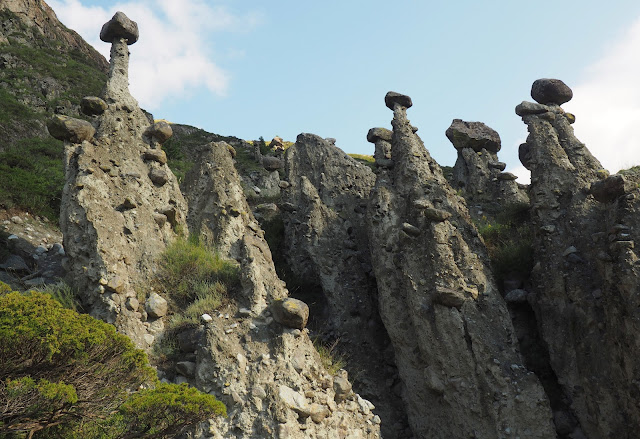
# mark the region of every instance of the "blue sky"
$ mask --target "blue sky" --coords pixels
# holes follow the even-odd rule
[[[131,0],[127,1],[49,0],[61,21],[81,34],[102,53],[108,53],[108,45],[97,38],[101,25],[118,9],[140,24],[140,41],[133,46],[130,76],[132,95],[157,118],[194,125],[216,133],[250,139],[279,135],[292,142],[301,131],[336,138],[338,146],[348,152],[371,154],[374,146],[366,142],[367,129],[376,126],[390,127],[391,113],[384,105],[384,94],[390,90],[408,94],[415,102],[408,115],[432,155],[441,165],[453,165],[457,154],[443,133],[454,118],[487,123],[501,134],[503,145],[499,157],[518,173],[517,146],[526,139],[526,128],[513,109],[521,100],[528,100],[532,81],[542,77],[560,78],[573,88],[575,99],[564,107],[577,115],[576,133],[610,170],[640,162],[640,135],[635,127],[640,125],[640,28],[640,4],[637,0],[587,1],[422,1],[414,0],[378,1],[269,1]]]

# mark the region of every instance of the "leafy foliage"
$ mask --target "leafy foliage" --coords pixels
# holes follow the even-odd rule
[[[224,405],[213,397],[186,386],[158,383],[154,370],[149,367],[145,353],[135,348],[127,337],[116,333],[112,326],[63,307],[47,294],[32,291],[25,295],[12,291],[4,284],[0,283],[0,356],[3,360],[0,364],[0,437],[22,437],[28,433],[30,438],[79,439],[169,438],[185,431],[189,426],[208,418],[227,414]],[[145,389],[134,392],[141,385],[147,385]]]
[[[4,359],[0,364],[0,410],[0,432],[19,431],[36,431],[60,424],[74,422],[79,418],[90,417],[109,413],[125,399],[128,390],[153,379],[154,371],[148,366],[146,355],[133,347],[132,342],[126,337],[116,333],[113,326],[64,308],[47,294],[32,292],[25,296],[14,291],[0,297],[0,357]]]
[[[159,277],[162,287],[175,306],[185,308],[195,301],[211,294],[219,294],[228,287],[236,284],[239,278],[237,265],[230,261],[223,258],[216,252],[202,244],[193,240],[178,239],[167,248],[162,257]]]
[[[532,232],[529,223],[529,205],[525,203],[516,203],[505,207],[496,217],[494,221],[490,221],[485,217],[477,224],[478,230],[485,242],[491,259],[494,275],[500,286],[503,282],[510,272],[527,277],[533,266]]]
[[[62,189],[64,184],[64,172],[62,160],[63,151],[62,142],[52,138],[30,138],[18,141],[16,145],[0,154],[0,205],[7,207],[17,206],[56,221],[59,215]]]

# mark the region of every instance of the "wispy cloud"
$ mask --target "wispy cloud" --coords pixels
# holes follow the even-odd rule
[[[596,62],[588,68],[582,81],[572,86],[575,98],[564,106],[569,111],[576,114],[577,119],[574,127],[576,135],[602,163],[604,167],[614,172],[640,163],[640,89],[639,85],[640,71],[640,18],[639,18],[608,47],[605,54]]]
[[[108,59],[110,45],[99,40],[99,33],[102,25],[111,18],[116,11],[122,11],[139,24],[140,40],[130,47],[131,54],[130,69],[130,91],[143,107],[150,110],[157,109],[164,100],[173,97],[181,97],[203,87],[218,95],[224,95],[228,89],[230,76],[213,61],[215,54],[211,43],[214,32],[231,32],[244,31],[255,27],[262,18],[256,13],[235,14],[226,7],[201,0],[183,0],[179,2],[171,0],[144,0],[120,2],[106,6],[86,6],[81,0],[47,0],[64,24],[76,31]]]

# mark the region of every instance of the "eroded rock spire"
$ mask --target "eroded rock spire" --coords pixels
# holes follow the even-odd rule
[[[439,166],[430,156],[407,118],[406,109],[412,105],[410,97],[390,92],[385,98],[386,106],[394,110],[391,152],[394,167],[379,171],[368,209],[368,226],[373,265],[378,287],[379,311],[392,342],[401,379],[406,389],[403,393],[410,424],[416,438],[485,437],[506,437],[555,438],[548,401],[537,378],[522,365],[509,315],[490,272],[486,252],[462,200],[447,183]]]

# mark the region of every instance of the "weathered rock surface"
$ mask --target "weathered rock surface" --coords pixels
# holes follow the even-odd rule
[[[417,438],[486,437],[504,437],[555,438],[548,401],[537,378],[523,367],[508,312],[491,276],[483,246],[461,200],[447,183],[438,165],[431,158],[407,119],[405,106],[395,102],[394,108],[392,148],[393,169],[379,171],[369,205],[368,222],[372,260],[378,287],[379,311],[393,345],[401,379],[407,388],[403,395],[413,433]],[[440,222],[427,219],[421,206],[447,211],[452,215]]]
[[[563,398],[578,419],[580,425],[563,423],[565,430],[575,428],[574,437],[581,433],[590,438],[611,437],[630,438],[636,436],[640,425],[640,410],[637,405],[639,390],[637,378],[640,373],[640,347],[636,335],[640,329],[638,285],[640,274],[634,242],[639,239],[638,202],[639,193],[636,184],[629,184],[635,175],[606,177],[601,165],[575,136],[570,125],[571,121],[559,106],[549,106],[546,112],[523,113],[522,118],[530,131],[524,149],[526,165],[531,171],[531,198],[534,229],[541,232],[534,235],[535,265],[532,274],[534,290],[529,300],[533,307],[545,342],[548,347],[552,367],[564,392]]]
[[[64,235],[64,246],[69,258],[69,279],[80,290],[85,292],[83,299],[93,315],[115,325],[119,331],[131,337],[138,346],[147,348],[152,338],[146,337],[148,322],[144,322],[143,314],[127,306],[128,299],[136,296],[139,289],[147,289],[151,283],[158,258],[168,243],[176,237],[175,230],[186,222],[186,205],[175,178],[167,166],[158,162],[144,160],[145,152],[152,147],[144,134],[149,125],[148,119],[129,93],[127,77],[128,53],[125,40],[116,38],[113,43],[110,75],[103,99],[109,106],[102,115],[95,119],[96,135],[92,140],[79,143],[65,142],[65,163],[66,181],[63,193],[61,217],[61,229]],[[150,176],[164,174],[165,180],[162,186],[151,180]],[[164,222],[158,220],[162,215]]]
[[[349,363],[354,369],[363,371],[354,381],[358,391],[374,402],[381,419],[384,438],[403,437],[406,420],[399,398],[391,388],[398,379],[388,340],[377,313],[377,292],[373,278],[365,220],[367,200],[375,180],[373,172],[321,137],[311,134],[300,134],[295,144],[287,150],[285,157],[285,172],[287,184],[283,190],[283,217],[285,228],[285,243],[288,265],[303,285],[297,295],[313,304],[311,327],[327,342],[339,341],[339,350],[349,354]]]
[[[190,231],[205,242],[215,245],[222,255],[238,260],[241,278],[239,291],[234,292],[229,306],[218,314],[210,316],[204,328],[204,337],[197,348],[193,383],[203,391],[213,393],[227,405],[229,417],[209,420],[210,430],[201,432],[204,437],[244,438],[275,437],[298,439],[310,437],[328,437],[379,438],[379,425],[373,423],[374,413],[360,409],[355,394],[337,404],[332,377],[324,368],[306,329],[284,327],[275,320],[274,308],[288,300],[285,285],[277,276],[269,247],[263,238],[264,234],[251,212],[242,191],[242,187],[229,150],[224,142],[210,144],[200,149],[201,157],[185,179],[185,186],[192,209],[189,218]]]
[[[90,123],[83,120],[73,118],[61,115],[56,115],[47,122],[47,127],[50,134],[54,138],[72,143],[80,143],[91,140],[95,133],[95,128]]]
[[[455,118],[445,134],[459,153],[453,171],[453,185],[455,189],[460,189],[468,205],[473,206],[481,204],[483,214],[498,212],[508,204],[528,203],[528,197],[525,190],[515,182],[516,177],[512,174],[502,172],[506,165],[498,160],[497,153],[500,149],[501,142],[498,133],[481,122],[466,122]],[[470,209],[472,214],[476,214],[477,209]]]

